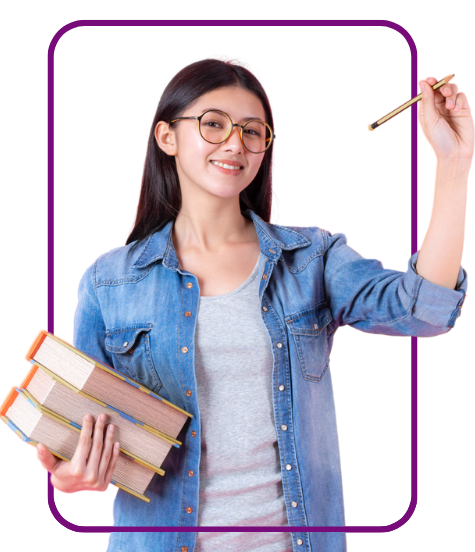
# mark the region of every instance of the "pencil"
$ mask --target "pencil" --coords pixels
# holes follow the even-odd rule
[[[369,130],[371,131],[380,126],[385,122],[398,114],[409,107],[413,104],[418,101],[422,98],[422,93],[421,93],[383,117],[374,123],[368,126]],[[445,84],[446,84],[453,78],[455,74],[446,77],[432,86],[432,90],[436,90]]]

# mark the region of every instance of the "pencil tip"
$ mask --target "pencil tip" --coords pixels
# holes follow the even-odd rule
[[[445,82],[447,83],[456,75],[454,74],[451,75],[444,78]]]

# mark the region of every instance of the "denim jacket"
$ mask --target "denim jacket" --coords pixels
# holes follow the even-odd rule
[[[431,337],[450,331],[460,314],[467,287],[467,273],[461,266],[455,291],[436,285],[417,275],[414,268],[418,252],[411,256],[406,272],[385,269],[378,260],[364,258],[348,246],[344,233],[333,234],[318,227],[287,227],[266,223],[250,209],[242,213],[254,222],[260,246],[258,273],[261,315],[269,335],[273,353],[272,391],[283,488],[289,526],[341,526],[345,525],[337,432],[329,360],[335,333],[340,326],[349,325],[364,332],[397,336]],[[119,490],[114,503],[114,525],[122,526],[196,526],[198,509],[200,456],[200,416],[194,367],[194,338],[200,295],[198,280],[194,275],[181,269],[171,238],[173,225],[171,221],[132,251],[131,245],[117,248],[103,255],[87,270],[80,283],[74,335],[75,346],[141,383],[193,415],[178,437],[184,444],[178,449],[172,449],[164,463],[165,476],[155,475],[147,491],[152,501],[147,503]],[[193,552],[196,532],[181,532],[112,532],[109,544],[109,551]],[[346,548],[345,532],[292,532],[293,552],[343,552]]]

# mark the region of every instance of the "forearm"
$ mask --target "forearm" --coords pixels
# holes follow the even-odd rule
[[[421,277],[435,284],[451,289],[455,289],[462,258],[464,237],[468,174],[470,167],[470,161],[439,161],[437,167],[434,201],[430,224],[417,259],[416,270]]]

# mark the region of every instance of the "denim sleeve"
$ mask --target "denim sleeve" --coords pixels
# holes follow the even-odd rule
[[[455,290],[443,287],[430,282],[417,275],[414,268],[419,252],[414,253],[409,259],[407,272],[402,272],[383,268],[382,263],[375,259],[365,259],[347,244],[346,235],[339,233],[334,235],[322,229],[324,240],[324,281],[327,303],[338,326],[349,325],[364,332],[399,336],[431,337],[449,332],[460,315],[467,288],[467,273],[461,266]]]
[[[78,304],[75,312],[74,325],[73,345],[78,349],[102,363],[113,367],[113,361],[105,347],[105,327],[99,302],[94,288],[95,272],[95,263],[87,269],[80,282],[78,294]]]

